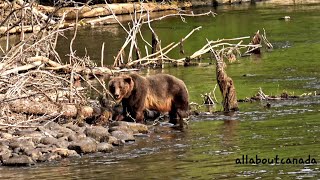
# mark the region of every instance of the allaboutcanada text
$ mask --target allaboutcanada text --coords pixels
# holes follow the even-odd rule
[[[257,156],[259,155],[252,156],[246,155],[242,155],[242,157],[241,158],[237,158],[235,161],[236,164],[276,164],[317,164],[317,162],[315,158],[312,158],[309,154],[308,157],[290,158],[284,158],[277,155],[274,156],[276,157],[270,158],[264,158]]]

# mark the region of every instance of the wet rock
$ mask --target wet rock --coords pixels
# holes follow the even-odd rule
[[[47,153],[40,157],[38,161],[41,162],[49,162],[61,159],[61,157],[58,153],[54,152],[49,152],[51,153]]]
[[[141,138],[145,137],[149,137],[149,135],[147,134],[140,133],[136,133],[132,135],[135,137],[143,137]]]
[[[8,146],[4,145],[0,145],[0,161],[8,160],[10,156],[11,157],[12,156],[12,152],[9,148]]]
[[[108,143],[102,142],[103,143],[99,143],[97,146],[97,151],[102,152],[112,152],[113,150],[113,146],[112,145]]]
[[[108,129],[101,126],[94,126],[90,127],[87,127],[84,132],[86,135],[87,136],[92,138],[99,142],[108,142],[110,134],[108,131]]]
[[[57,148],[52,151],[56,153],[62,157],[78,157],[79,155],[75,150],[71,150],[64,148]]]
[[[8,159],[3,161],[3,165],[8,166],[28,166],[34,164],[34,161],[29,157],[25,155],[20,155],[22,156],[14,156]]]
[[[43,137],[42,139],[41,137],[40,143],[44,144],[45,145],[54,144],[58,144],[58,139],[57,139],[53,137]]]
[[[9,147],[13,149],[20,147],[30,147],[34,148],[35,146],[32,140],[30,139],[12,139],[9,144]]]
[[[146,125],[138,123],[129,122],[119,121],[115,121],[110,124],[110,131],[115,131],[119,130],[123,131],[130,130],[134,132],[135,133],[148,133],[148,127]]]
[[[74,150],[78,153],[80,154],[81,153],[90,153],[97,152],[97,143],[94,139],[90,138],[85,138],[85,139],[74,142],[71,143],[68,147],[68,149],[73,150]]]
[[[108,143],[116,146],[119,146],[124,144],[123,141],[120,140],[113,136],[109,136],[109,140]]]
[[[113,131],[112,130],[111,135],[118,139],[122,141],[134,141],[135,139],[133,135],[133,132],[123,131],[115,130],[117,131]]]
[[[40,150],[38,149],[28,149],[23,152],[28,156],[31,157],[33,161],[38,161],[42,156],[42,154]]]

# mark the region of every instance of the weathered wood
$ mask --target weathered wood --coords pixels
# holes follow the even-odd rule
[[[193,5],[189,2],[185,2],[177,4],[175,3],[171,4],[149,3],[137,3],[135,4],[131,3],[109,4],[108,5],[104,4],[99,4],[91,6],[87,6],[82,8],[79,13],[79,18],[86,18],[112,15],[112,13],[109,9],[109,8],[113,11],[115,15],[124,14],[129,14],[134,12],[134,10],[141,10],[141,6],[142,7],[150,12],[154,11],[175,10],[176,10],[183,7],[190,7]],[[66,7],[58,10],[55,14],[55,16],[62,17],[66,12],[66,19],[75,19],[76,15],[76,7]]]
[[[216,68],[216,72],[217,82],[218,84],[223,97],[223,103],[224,111],[226,112],[233,111],[237,111],[239,110],[237,100],[236,92],[233,81],[227,74],[224,69],[225,65],[225,64],[222,59],[218,60],[217,58]]]
[[[93,108],[88,106],[80,106],[78,107],[74,104],[57,104],[50,102],[39,102],[28,100],[18,99],[20,100],[16,100],[9,102],[9,104],[10,110],[17,113],[21,113],[39,115],[50,115],[54,114],[57,115],[61,114],[62,117],[78,117],[87,118],[92,116],[93,114]]]

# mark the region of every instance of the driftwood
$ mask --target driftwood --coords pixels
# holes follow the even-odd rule
[[[114,13],[115,15],[124,14],[131,14],[142,9],[146,9],[151,12],[154,11],[175,10],[179,9],[180,8],[184,8],[191,7],[191,3],[189,2],[184,2],[186,3],[174,4],[170,4],[148,3],[131,3],[111,4],[107,4],[108,8],[106,8],[106,4],[99,4],[91,6],[87,6],[81,9],[79,13],[79,18],[85,18],[102,16],[106,16],[111,15]],[[74,7],[66,7],[58,10],[54,15],[60,17],[62,17],[65,13],[66,15],[66,19],[75,19],[76,17],[76,12]]]
[[[62,117],[71,117],[75,118],[78,117],[87,118],[93,116],[93,108],[89,106],[79,106],[72,104],[58,104],[50,102],[37,102],[28,100],[24,100],[18,99],[20,100],[16,100],[9,103],[9,109],[14,112],[19,113],[29,114],[36,115],[52,115],[50,116],[58,115]]]
[[[233,80],[229,77],[228,76],[224,69],[225,67],[226,66],[224,61],[223,60],[223,54],[219,54],[212,48],[211,47],[211,51],[214,55],[216,59],[216,74],[217,82],[219,86],[220,91],[222,95],[223,101],[222,99],[222,104],[225,112],[236,111],[238,111],[239,110],[238,105],[235,87],[234,86]]]

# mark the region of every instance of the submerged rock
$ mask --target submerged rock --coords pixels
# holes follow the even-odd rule
[[[22,156],[15,156],[3,161],[3,165],[8,166],[28,166],[34,164],[34,161],[29,157],[25,155],[20,155]]]

